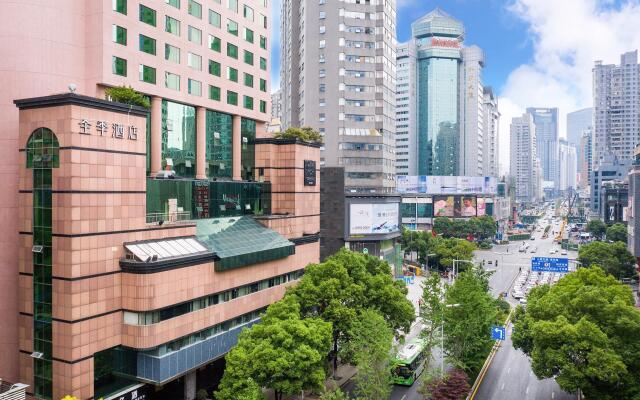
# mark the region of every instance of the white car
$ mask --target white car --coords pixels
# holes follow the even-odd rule
[[[549,254],[555,254],[557,253],[557,249],[551,249],[549,252]]]

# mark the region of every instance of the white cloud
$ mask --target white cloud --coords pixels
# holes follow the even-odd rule
[[[526,107],[560,107],[560,136],[565,136],[566,114],[577,109],[592,106],[592,68],[596,60],[601,60],[605,63],[619,63],[619,54],[640,48],[640,4],[638,0],[623,0],[621,6],[614,7],[612,0],[514,0],[508,7],[509,11],[528,25],[534,53],[531,63],[521,65],[511,72],[500,92],[500,110],[502,114],[500,125],[501,139],[500,147],[503,171],[508,170],[509,139],[509,126],[512,117],[520,115]]]

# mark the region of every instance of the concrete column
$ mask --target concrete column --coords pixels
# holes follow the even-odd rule
[[[196,396],[196,371],[193,371],[184,376],[184,400],[195,400]]]
[[[233,116],[232,135],[233,159],[232,175],[233,180],[242,180],[241,167],[241,150],[242,146],[241,127],[241,118],[238,114]]]
[[[197,121],[196,124],[196,133],[197,137],[196,144],[196,179],[207,179],[206,172],[206,108],[198,106],[196,116]]]
[[[151,146],[150,144],[151,158],[150,171],[152,175],[156,174],[162,170],[162,98],[157,96],[151,97],[151,130],[150,134]]]

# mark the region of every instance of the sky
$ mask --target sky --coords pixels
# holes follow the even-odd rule
[[[592,106],[592,68],[597,59],[606,64],[618,63],[620,54],[640,48],[640,0],[397,0],[398,29],[397,38],[400,43],[410,39],[410,26],[413,21],[437,7],[464,23],[466,31],[465,45],[477,45],[485,51],[485,67],[483,71],[483,84],[493,87],[499,101],[500,121],[500,148],[501,172],[507,172],[509,164],[509,125],[512,118],[521,115],[526,107],[558,107],[560,114],[560,137],[566,137],[566,113]],[[275,91],[279,84],[279,46],[280,0],[272,0],[271,87]]]

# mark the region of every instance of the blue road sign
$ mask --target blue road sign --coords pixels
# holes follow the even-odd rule
[[[491,336],[493,340],[502,340],[502,341],[506,339],[506,328],[502,326],[492,326],[491,329]]]
[[[568,272],[568,258],[560,258],[538,257],[533,257],[531,260],[531,271],[564,273]]]

